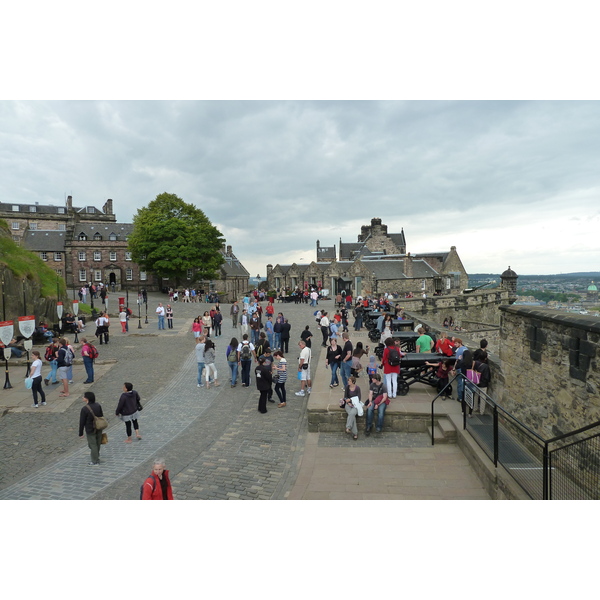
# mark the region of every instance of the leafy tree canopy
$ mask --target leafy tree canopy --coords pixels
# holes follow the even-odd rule
[[[220,232],[211,223],[202,210],[186,203],[176,195],[165,193],[160,194],[146,207],[139,209],[133,220],[133,230],[128,243],[133,259],[147,270],[155,273],[160,277],[173,278],[177,280],[187,277],[187,269],[194,269],[196,273],[196,280],[214,279],[220,266],[224,261],[220,250],[224,242]]]

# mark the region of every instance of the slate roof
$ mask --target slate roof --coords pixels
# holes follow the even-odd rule
[[[226,277],[249,277],[249,273],[236,257],[234,255],[228,256],[226,254],[222,254],[225,261],[221,266],[222,271],[224,272]]]
[[[23,239],[25,248],[32,251],[61,252],[65,252],[66,232],[64,231],[44,231],[37,230],[33,231],[26,231]]]
[[[336,246],[320,246],[317,250],[317,258],[321,260],[326,259],[331,260],[331,259],[335,260],[336,256]]]
[[[405,236],[403,231],[400,233],[394,233],[388,234],[388,237],[397,245],[399,249],[403,246],[406,246]]]
[[[40,214],[60,214],[67,215],[67,210],[65,206],[58,206],[34,204],[25,204],[0,202],[0,212],[7,212],[22,216]],[[13,211],[13,206],[19,206],[19,211]],[[29,207],[35,207],[35,211],[31,211]]]
[[[352,243],[346,243],[340,242],[340,260],[348,260],[353,259],[357,252],[361,250],[364,245],[364,242]]]
[[[117,241],[126,241],[126,237],[130,235],[133,229],[133,224],[129,223],[86,223],[84,222],[76,224],[73,234],[73,240],[77,241],[81,233],[83,233],[87,236],[88,241],[93,240],[95,234],[100,233],[102,237],[102,241],[109,241],[109,236],[114,233],[117,237]]]

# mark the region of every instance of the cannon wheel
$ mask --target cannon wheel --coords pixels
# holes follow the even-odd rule
[[[399,378],[398,381],[397,387],[397,391],[398,395],[402,396],[406,396],[408,393],[409,389],[409,385],[404,380]]]

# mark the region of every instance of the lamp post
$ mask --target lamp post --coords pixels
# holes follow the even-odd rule
[[[138,306],[138,329],[142,329],[141,320],[141,305],[142,299],[139,284],[138,286],[138,296],[137,300]]]
[[[4,389],[10,389],[14,386],[11,385],[9,377],[8,358],[10,358],[12,350],[7,346],[3,349],[5,361],[5,378]]]

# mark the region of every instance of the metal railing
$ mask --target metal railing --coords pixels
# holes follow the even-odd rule
[[[574,431],[546,440],[499,405],[489,396],[461,374],[457,374],[447,385],[463,380],[464,390],[462,405],[463,409],[463,429],[466,429],[496,467],[501,464],[531,499],[600,499],[600,421]],[[445,390],[441,390],[432,401],[431,415],[432,445],[434,444],[434,428],[435,422],[434,403]]]

